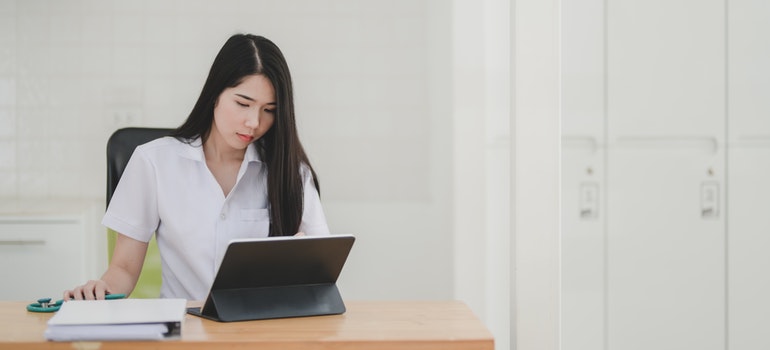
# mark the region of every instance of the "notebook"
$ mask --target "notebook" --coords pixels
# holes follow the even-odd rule
[[[48,326],[44,334],[45,339],[53,341],[99,341],[122,340],[161,340],[178,338],[181,333],[181,324],[185,314],[186,306],[186,299],[120,299],[116,300],[73,300],[63,303],[60,309],[48,322]]]
[[[337,287],[336,282],[346,261],[355,239],[352,235],[333,235],[329,236],[275,237],[268,238],[233,240],[229,244],[203,307],[188,309],[188,313],[222,322],[321,315],[340,314],[345,312],[345,307]]]

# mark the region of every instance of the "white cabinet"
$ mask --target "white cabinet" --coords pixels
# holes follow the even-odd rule
[[[608,211],[607,216],[607,348],[627,350],[642,349],[724,349],[726,308],[725,302],[726,246],[724,213],[726,117],[725,73],[726,57],[725,6],[722,0],[679,0],[625,1],[620,0],[607,2],[607,131],[609,147],[607,162]]]
[[[103,234],[97,233],[100,207],[98,202],[82,200],[53,200],[46,198],[30,200],[5,199],[0,206],[0,278],[5,286],[0,291],[0,300],[33,300],[43,297],[60,298],[63,291],[96,276],[97,270],[103,269],[106,259],[106,243]]]
[[[562,188],[561,285],[562,291],[561,316],[562,350],[602,349],[604,344],[605,286],[605,227],[606,209],[604,197],[604,152],[595,147],[589,142],[582,143],[567,139],[562,150]]]
[[[724,198],[724,174],[713,170],[725,166],[709,151],[699,152],[688,147],[682,149],[674,145],[664,145],[658,150],[644,146],[613,149],[608,154],[608,175],[607,270],[607,349],[723,349],[725,338],[725,225],[723,205],[718,198]]]
[[[608,129],[611,143],[615,137],[694,137],[712,136],[715,131],[723,130],[725,123],[725,0],[608,0],[607,5],[607,81]]]
[[[742,147],[730,151],[730,168],[728,206],[729,206],[728,245],[729,269],[728,273],[729,317],[729,350],[770,349],[770,339],[767,335],[770,325],[770,299],[770,275],[767,270],[770,265],[770,219],[768,215],[770,192],[770,142],[764,147]]]
[[[767,270],[770,265],[770,163],[770,56],[770,41],[767,34],[770,30],[770,2],[763,0],[732,0],[728,3],[728,34],[729,61],[728,71],[729,121],[728,132],[729,136],[728,219],[728,333],[728,350],[770,349],[770,339],[767,335],[770,325],[770,275]]]
[[[562,78],[562,117],[561,196],[561,289],[561,342],[563,350],[603,349],[605,320],[605,234],[606,204],[605,168],[604,49],[603,0],[562,1],[562,58],[561,62]]]

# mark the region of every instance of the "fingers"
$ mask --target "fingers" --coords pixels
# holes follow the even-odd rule
[[[297,233],[293,236],[300,237],[305,236],[305,233],[300,231],[300,232]]]
[[[63,300],[67,301],[70,300],[100,300],[104,299],[106,294],[109,293],[109,288],[105,282],[101,280],[91,280],[85,284],[77,287],[72,290],[66,290],[63,295]]]

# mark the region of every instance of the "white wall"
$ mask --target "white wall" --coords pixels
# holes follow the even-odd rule
[[[333,232],[357,234],[359,239],[341,283],[350,298],[379,298],[448,299],[453,297],[452,183],[451,170],[451,93],[450,4],[432,1],[361,2],[357,1],[181,1],[4,1],[0,1],[0,164],[0,198],[76,197],[101,198],[105,187],[105,143],[112,131],[125,125],[175,127],[183,121],[195,101],[214,55],[227,38],[235,32],[252,32],[270,37],[283,49],[293,73],[300,132],[320,177],[323,199]]]
[[[509,150],[509,1],[436,0],[363,1],[355,0],[94,1],[0,0],[0,199],[103,198],[105,185],[105,143],[112,131],[125,126],[175,127],[184,120],[199,92],[214,56],[227,37],[236,32],[258,33],[275,41],[283,49],[293,73],[299,127],[303,141],[320,178],[323,204],[333,233],[354,233],[358,238],[339,284],[345,299],[458,299],[466,301],[498,337],[498,348],[508,348],[509,328],[510,242]]]

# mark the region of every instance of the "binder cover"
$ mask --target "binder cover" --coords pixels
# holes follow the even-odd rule
[[[188,309],[188,313],[222,322],[337,314],[345,313],[345,306],[337,287],[336,283],[355,239],[352,235],[334,235],[328,236],[280,237],[231,241],[225,254],[216,277],[203,307]]]
[[[161,340],[177,338],[180,336],[182,322],[185,314],[186,300],[182,299],[121,299],[117,300],[74,300],[63,303],[62,307],[48,322],[48,326],[44,334],[46,340],[61,341],[96,341],[119,340]]]

